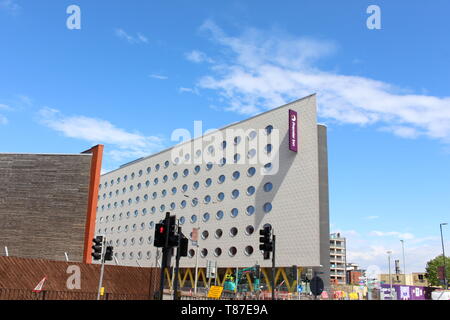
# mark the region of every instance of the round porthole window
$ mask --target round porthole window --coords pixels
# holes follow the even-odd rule
[[[216,239],[220,239],[221,238],[223,234],[223,230],[222,229],[218,229],[214,232],[216,233],[214,234]]]
[[[228,253],[230,257],[234,257],[236,255],[237,251],[236,247],[232,247],[230,248]]]
[[[218,249],[217,247],[214,251],[214,255],[217,257],[221,256],[222,252],[222,249],[218,247]]]
[[[249,256],[253,254],[254,250],[252,246],[247,246],[245,249],[245,255]]]
[[[272,204],[270,203],[265,203],[263,207],[264,211],[265,212],[267,213],[271,211],[272,209]]]
[[[238,233],[238,229],[236,227],[232,227],[230,230],[230,235],[231,237],[235,237]]]

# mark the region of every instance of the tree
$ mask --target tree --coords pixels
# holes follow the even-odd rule
[[[443,266],[444,264],[444,259],[443,255],[440,255],[427,262],[426,271],[426,277],[430,285],[435,286],[441,286],[442,284],[440,280],[438,278],[438,267]],[[446,276],[447,282],[448,283],[450,276],[450,257],[445,257],[446,272]]]

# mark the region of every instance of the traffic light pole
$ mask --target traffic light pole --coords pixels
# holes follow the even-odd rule
[[[272,235],[272,244],[273,248],[272,263],[272,300],[275,300],[275,256],[276,250],[275,235]]]
[[[168,248],[169,236],[169,232],[168,232],[170,224],[170,213],[166,213],[166,217],[164,221],[164,227],[166,231],[165,234],[165,243],[163,248],[162,249],[162,255],[161,268],[160,281],[159,300],[163,300],[164,290],[165,270],[167,266],[167,257],[170,252],[171,248]]]
[[[174,294],[173,299],[175,300],[179,300],[178,289],[178,281],[179,263],[181,254],[181,245],[180,247],[181,239],[181,227],[178,226],[178,239],[176,257],[176,261],[174,275],[175,279],[174,280]]]
[[[103,241],[101,256],[101,267],[99,283],[97,298],[97,300],[100,300],[101,294],[102,285],[103,279],[105,262],[106,244],[106,236],[105,238],[104,236]]]

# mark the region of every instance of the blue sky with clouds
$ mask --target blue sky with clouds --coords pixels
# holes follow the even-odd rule
[[[80,152],[97,143],[106,144],[104,170],[111,170],[123,163],[171,146],[170,135],[175,128],[193,129],[193,120],[203,120],[204,129],[220,127],[315,92],[319,95],[319,121],[329,126],[330,199],[332,231],[340,231],[349,238],[349,259],[364,266],[378,265],[385,270],[387,262],[386,250],[393,249],[395,258],[401,258],[400,238],[405,240],[408,271],[422,271],[426,261],[440,253],[439,223],[450,219],[450,44],[447,40],[450,27],[448,1],[303,1],[172,1],[0,0],[0,152],[38,152],[67,153]],[[382,30],[370,30],[366,27],[367,7],[372,4],[380,5]],[[81,7],[81,30],[68,30],[66,8],[73,3]],[[446,239],[450,240],[450,232],[445,230]]]

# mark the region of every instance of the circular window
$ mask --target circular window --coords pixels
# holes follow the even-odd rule
[[[255,207],[253,206],[248,206],[246,210],[247,215],[251,216],[252,215],[253,215],[255,211]]]
[[[180,206],[182,207],[180,208],[185,208],[186,206],[186,201],[184,200],[182,200]]]
[[[241,142],[241,137],[240,136],[236,136],[234,139],[234,144],[237,145]]]
[[[201,236],[203,240],[205,240],[209,237],[209,233],[206,229],[205,231],[203,231]]]
[[[189,170],[188,169],[184,169],[183,172],[183,176],[185,177],[189,175]]]
[[[249,159],[254,157],[256,154],[256,150],[254,149],[250,149],[247,154],[247,156]]]
[[[153,185],[157,185],[159,180],[157,179],[159,178],[155,178],[153,183],[155,184]]]
[[[254,233],[254,227],[252,225],[248,225],[250,226],[247,226],[245,230],[245,234],[250,236],[251,235]]]
[[[272,168],[272,163],[268,163],[264,165],[264,168],[265,172],[269,172]]]
[[[233,158],[234,159],[234,163],[237,163],[240,159],[240,154],[236,153]]]
[[[217,197],[217,198],[219,201],[223,201],[225,196],[226,195],[222,192],[220,192]]]
[[[225,149],[227,145],[227,143],[228,142],[224,141],[221,143],[222,149]]]
[[[190,219],[191,223],[195,223],[197,220],[197,216],[196,215],[192,215]]]
[[[185,192],[188,190],[188,185],[186,184],[185,183],[182,187],[182,191]]]
[[[213,168],[213,163],[209,162],[206,166],[206,170],[209,171]]]
[[[196,151],[196,157],[199,158],[201,156],[202,152],[200,149]]]
[[[144,215],[144,217],[147,213],[147,209],[145,208],[143,209],[142,210],[142,215]]]
[[[218,247],[219,248],[217,248],[214,250],[214,254],[217,258],[218,257],[222,254],[222,249]]]
[[[210,195],[206,195],[204,198],[204,203],[206,204],[210,203],[211,199],[211,196]]]
[[[178,178],[178,172],[173,172],[172,176],[174,181],[175,180]]]
[[[265,129],[266,134],[269,135],[271,134],[273,130],[273,126],[272,125],[268,125]]]
[[[161,191],[162,197],[165,197],[167,195],[167,191],[164,189]]]
[[[233,199],[237,199],[239,196],[239,191],[236,189],[235,188],[232,192],[232,197]]]
[[[237,217],[239,212],[237,208],[233,208],[231,211],[231,217],[235,218],[236,217]]]
[[[267,144],[265,148],[266,153],[268,153],[268,154],[272,152],[273,147],[272,144]]]
[[[205,182],[205,186],[207,187],[211,186],[212,183],[212,179],[211,178],[207,178]]]
[[[257,133],[255,130],[253,130],[249,133],[248,138],[249,140],[253,140],[255,137],[256,139]]]
[[[219,166],[222,167],[226,164],[226,158],[222,158],[219,162]]]
[[[216,215],[216,219],[219,220],[221,220],[223,218],[224,214],[222,210],[218,210],[220,211],[217,211]]]
[[[158,164],[156,164],[155,169],[155,171],[159,171],[160,167],[160,165]]]
[[[154,223],[155,222],[151,221],[149,223],[149,229],[153,229],[154,225]]]
[[[235,237],[238,233],[238,229],[236,227],[232,227],[230,230],[230,235],[231,237]]]
[[[164,166],[166,169],[169,165],[169,161],[165,161]]]
[[[171,190],[171,191],[174,196],[177,192],[177,188],[175,187],[174,186]]]
[[[189,153],[184,156],[184,157],[186,161],[189,161],[190,159],[190,154]]]
[[[223,233],[222,229],[217,229],[215,232],[215,237],[216,239],[220,239],[222,237]]]
[[[247,171],[247,175],[250,177],[254,176],[256,172],[256,169],[254,167],[250,167]]]
[[[168,177],[169,176],[165,175],[163,177],[163,181],[165,184],[168,180]]]
[[[232,175],[233,179],[234,180],[235,180],[239,179],[240,175],[240,172],[239,171],[235,171],[235,173],[234,171]]]
[[[194,174],[198,174],[200,172],[201,168],[198,164],[197,166],[195,166],[194,170]]]
[[[163,203],[160,207],[160,211],[162,212],[165,211],[165,206]]]
[[[147,167],[146,172],[147,170],[147,174],[149,174],[151,171],[151,167]]]
[[[270,192],[273,188],[273,184],[270,182],[269,182],[265,184],[264,187],[264,191],[266,192]]]
[[[204,258],[208,255],[208,250],[205,248],[201,250],[201,257]]]
[[[247,246],[245,249],[245,254],[248,256],[252,255],[254,251],[253,247],[251,246]]]
[[[156,208],[154,205],[151,209],[151,213],[153,214],[156,213]]]
[[[195,181],[193,185],[193,190],[197,190],[199,187],[199,182],[197,181]]]
[[[185,222],[185,217],[183,216],[181,217],[180,217],[179,221],[180,225],[183,225]]]
[[[192,201],[192,205],[193,207],[197,206],[198,202],[198,198],[193,198]]]
[[[210,217],[210,214],[208,213],[204,213],[203,216],[203,221],[205,222],[209,221]]]
[[[146,258],[149,259],[151,258],[151,251],[147,251],[146,254]]]
[[[236,247],[232,247],[230,248],[228,253],[230,257],[234,257],[236,255],[237,251]]]
[[[210,145],[207,149],[208,153],[213,155],[215,150],[214,146]]]
[[[170,205],[170,207],[173,211],[175,209],[176,205],[173,201]]]
[[[220,184],[224,183],[226,179],[225,175],[220,175],[218,179],[218,183]]]
[[[189,258],[191,258],[195,256],[195,250],[194,249],[190,249],[188,253]]]
[[[271,211],[272,209],[272,204],[270,203],[265,203],[263,207],[264,211],[265,212],[267,213]]]

